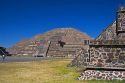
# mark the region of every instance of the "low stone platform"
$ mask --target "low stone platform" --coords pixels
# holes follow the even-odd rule
[[[81,74],[78,78],[80,80],[125,80],[125,71],[111,71],[105,70],[107,71],[103,70],[87,70],[82,73]]]

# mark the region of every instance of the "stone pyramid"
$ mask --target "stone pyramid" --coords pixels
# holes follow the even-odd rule
[[[75,57],[77,49],[78,51],[79,49],[84,47],[85,45],[84,46],[85,41],[87,41],[91,39],[92,38],[88,36],[88,35],[77,30],[72,28],[58,28],[47,32],[43,34],[38,35],[30,39],[21,41],[16,44],[12,47],[8,49],[8,53],[9,52],[13,55],[24,56],[22,55],[27,56],[42,55],[46,57]]]
[[[100,80],[114,80],[118,79],[121,80],[125,80],[125,8],[121,6],[117,12],[117,17],[115,22],[114,22],[101,33],[96,39],[89,42],[89,46],[88,49],[81,49],[80,54],[74,59],[70,65],[72,66],[76,66],[80,67],[81,66],[86,68],[84,72],[83,72],[79,78],[81,80],[93,80],[91,79]]]

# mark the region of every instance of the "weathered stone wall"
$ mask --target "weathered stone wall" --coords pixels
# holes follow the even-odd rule
[[[113,71],[99,70],[87,70],[82,73],[81,74],[78,78],[80,80],[125,80],[125,71]]]
[[[117,32],[121,31],[125,31],[125,7],[120,7],[117,13]]]
[[[69,58],[73,58],[78,55],[75,54],[77,54],[77,50],[81,49],[83,46],[84,48],[84,46],[80,44],[81,45],[77,44],[79,45],[73,44],[66,44],[62,47],[58,42],[51,42],[49,49],[48,47],[47,57],[62,57]]]
[[[125,38],[125,33],[120,33],[117,35],[117,39],[122,40],[124,40]]]
[[[117,45],[110,45],[98,46],[94,45],[96,46],[90,46],[90,53],[89,58],[90,56],[90,61],[88,65],[87,63],[87,66],[96,67],[116,67],[125,68],[125,46],[121,45],[123,46]]]
[[[114,24],[112,24],[104,30],[103,31],[96,39],[97,40],[112,40],[116,38],[116,22],[116,21],[112,23]]]
[[[46,52],[46,50],[48,47],[49,42],[45,40],[39,40],[35,41],[29,41],[25,44],[21,45],[23,44],[20,45],[20,44],[16,46],[13,46],[13,48],[8,48],[7,50],[10,54],[20,56],[24,55],[25,56],[29,56],[40,55],[44,55]]]
[[[123,41],[116,41],[106,40],[108,41],[104,41],[100,43],[100,41],[95,41],[89,45],[88,49],[80,49],[82,50],[78,52],[80,52],[78,56],[73,60],[71,64],[74,65],[79,66],[83,66],[81,65],[88,67],[118,67],[125,68],[125,46]]]
[[[93,46],[91,45],[96,46],[98,45],[99,46],[111,45],[109,46],[114,45],[118,45],[116,46],[121,45],[125,45],[125,40],[91,40],[89,44],[89,45]]]
[[[125,8],[123,7],[122,7],[118,10],[117,15],[117,17],[115,22],[110,26],[103,31],[94,41],[90,41],[89,48],[90,49],[83,49],[83,52],[77,57],[72,61],[71,65],[74,66],[83,66],[88,69],[84,71],[79,78],[79,80],[90,80],[94,79],[99,80],[114,80],[116,79],[121,80],[125,80]],[[123,71],[117,70],[113,70],[116,69],[123,69]],[[97,68],[99,69],[103,69],[101,71],[97,70]],[[108,71],[105,69],[108,68]],[[93,70],[94,69],[96,70]]]
[[[76,57],[72,60],[71,64],[68,65],[72,66],[77,66],[78,67],[87,65],[90,59],[89,58],[89,54],[88,50],[82,49],[80,49],[79,52],[78,51]]]

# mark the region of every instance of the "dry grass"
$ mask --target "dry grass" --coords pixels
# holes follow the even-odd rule
[[[71,60],[63,59],[65,60],[47,60],[43,61],[29,62],[21,62],[5,63],[0,63],[0,83],[116,83],[116,81],[114,82],[115,81],[110,82],[112,81],[94,81],[96,80],[92,81],[79,81],[75,78],[77,78],[79,74],[79,72],[76,72],[76,68],[67,67],[67,64],[69,64]],[[117,81],[117,83],[121,83],[121,81]]]

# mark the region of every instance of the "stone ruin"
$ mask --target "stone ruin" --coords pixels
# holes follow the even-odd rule
[[[91,40],[89,43],[89,45],[88,49],[82,49],[79,54],[72,62],[70,65],[72,66],[85,67],[85,69],[83,73],[77,78],[80,80],[114,80],[125,80],[125,7],[120,7],[118,11],[117,12],[116,21],[111,25],[104,30],[95,40]]]
[[[18,56],[37,56],[37,55],[45,57],[53,57],[70,58],[74,58],[79,50],[82,48],[86,48],[87,46],[84,44],[86,43],[90,40],[92,39],[86,34],[72,28],[59,28],[54,30],[53,30],[46,32],[46,33],[35,36],[35,37],[28,40],[25,40],[18,43],[12,47],[7,49],[8,52],[13,55]]]
[[[84,41],[81,42],[83,43],[79,43],[73,44],[75,43],[70,44],[72,43],[68,43],[64,41],[63,40],[63,36],[65,36],[65,34],[63,33],[58,33],[54,35],[55,36],[50,37],[49,41],[50,39],[50,43],[47,50],[46,55],[48,57],[59,57],[63,58],[61,57],[69,58],[73,58],[77,55],[77,51],[81,49],[81,48],[85,48],[88,47],[84,45]]]

